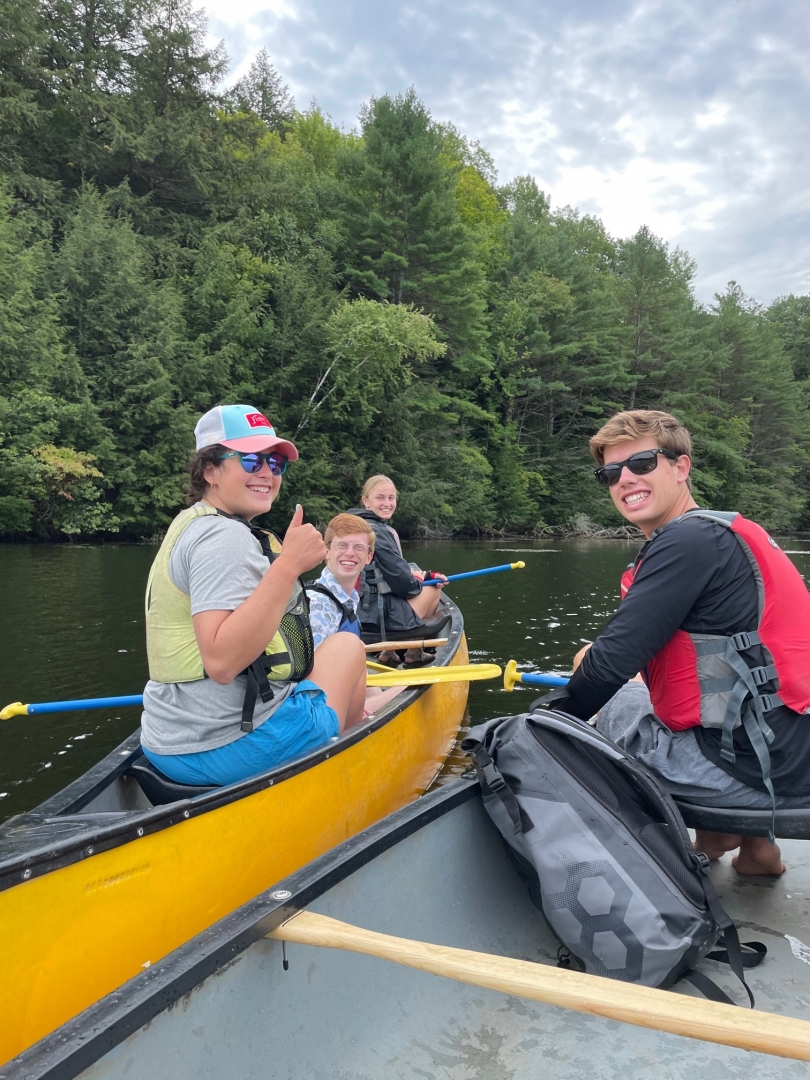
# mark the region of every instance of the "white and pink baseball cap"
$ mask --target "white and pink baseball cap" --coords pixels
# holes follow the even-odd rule
[[[244,453],[250,453],[276,449],[291,461],[298,460],[298,451],[292,443],[277,436],[273,427],[265,416],[253,407],[245,405],[226,405],[213,408],[202,416],[195,427],[196,449],[200,450],[206,447],[219,444]]]

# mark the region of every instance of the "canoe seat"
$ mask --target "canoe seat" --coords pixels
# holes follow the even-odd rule
[[[386,627],[385,636],[385,641],[402,641],[422,639],[432,639],[438,637],[440,633],[451,620],[451,614],[438,613],[434,618],[424,623],[406,630],[391,630]],[[370,644],[383,640],[380,636],[380,629],[378,625],[363,623],[362,639],[364,643]]]
[[[731,808],[720,808],[703,806],[675,799],[677,804],[688,827],[697,829],[742,835],[767,836],[771,825],[771,811],[767,809]],[[807,808],[777,809],[775,817],[775,836],[784,839],[810,839],[810,804]]]
[[[137,759],[129,768],[127,773],[136,779],[145,795],[153,805],[162,805],[190,798],[214,790],[215,785],[203,786],[194,786],[181,784],[166,777],[144,756]]]

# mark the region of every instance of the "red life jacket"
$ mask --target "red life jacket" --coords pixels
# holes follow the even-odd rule
[[[691,634],[679,629],[642,672],[657,716],[674,731],[700,725],[723,729],[723,756],[733,761],[732,730],[744,722],[746,709],[760,717],[782,703],[798,713],[810,712],[810,594],[794,565],[763,528],[739,514],[708,511],[690,511],[688,517],[704,517],[730,529],[749,560],[757,584],[759,617],[757,631],[726,636],[703,634]],[[759,644],[765,657],[763,666],[750,668],[740,652]],[[640,565],[640,560],[622,576],[621,593],[624,600]],[[770,682],[778,692],[764,695],[759,688]],[[664,527],[670,527],[684,518],[677,518]]]

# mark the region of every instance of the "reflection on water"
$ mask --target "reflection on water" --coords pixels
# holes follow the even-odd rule
[[[145,546],[4,545],[0,547],[0,586],[4,615],[3,652],[0,661],[0,704],[21,699],[24,703],[94,696],[140,693],[146,674],[143,616],[143,585],[156,548]],[[0,724],[0,819],[31,807],[69,782],[111,749],[139,724],[138,711],[129,709],[117,716],[100,711],[19,717]]]
[[[3,650],[0,662],[0,706],[15,700],[30,702],[139,693],[147,676],[142,599],[147,574],[156,549],[150,546],[4,545],[0,547],[0,593],[3,599]],[[454,573],[523,559],[525,569],[458,582],[450,593],[463,609],[471,656],[475,660],[500,663],[514,657],[523,670],[569,672],[572,655],[585,642],[593,639],[616,605],[620,574],[638,549],[634,543],[594,540],[529,542],[523,539],[511,542],[405,544],[405,555],[425,568]],[[0,820],[36,805],[95,763],[138,725],[138,709],[106,710],[15,718],[0,725]],[[526,708],[538,693],[536,689],[518,689],[508,696],[495,681],[471,683],[469,711],[473,723]],[[802,540],[792,537],[786,546],[802,572],[810,564],[810,547],[801,550]],[[449,768],[459,770],[461,757],[454,755]]]

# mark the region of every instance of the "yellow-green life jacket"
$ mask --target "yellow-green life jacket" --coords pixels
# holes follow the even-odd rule
[[[146,622],[147,652],[150,680],[166,683],[183,683],[205,678],[206,674],[193,626],[190,596],[175,585],[169,573],[169,562],[174,546],[185,528],[200,516],[226,516],[215,508],[198,503],[180,513],[171,524],[150,570],[146,593]],[[312,671],[314,646],[309,622],[307,597],[301,583],[297,582],[278,629],[261,656],[245,670],[248,683],[242,719],[242,731],[253,731],[253,709],[258,696],[267,703],[274,696],[270,682],[299,682]],[[272,534],[248,525],[243,519],[238,518],[254,535],[271,563],[281,551],[280,541]]]

